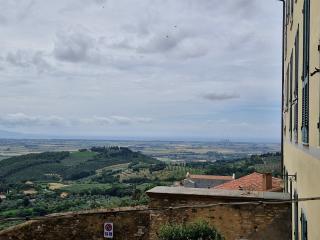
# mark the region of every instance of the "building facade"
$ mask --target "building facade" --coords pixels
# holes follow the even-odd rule
[[[283,146],[283,168],[285,187],[285,191],[290,192],[293,199],[300,199],[314,197],[320,197],[320,83],[320,75],[319,71],[320,65],[320,0],[284,0],[283,64],[283,106],[282,118],[283,124],[282,128]],[[320,200],[312,201],[297,201],[292,204],[292,235],[293,239],[304,239],[315,240],[320,239]]]

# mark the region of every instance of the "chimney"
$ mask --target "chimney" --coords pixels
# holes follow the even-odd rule
[[[264,173],[263,176],[262,190],[264,191],[268,191],[268,190],[272,189],[272,174],[270,173]]]

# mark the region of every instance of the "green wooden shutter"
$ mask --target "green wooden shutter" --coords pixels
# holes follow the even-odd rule
[[[301,240],[306,240],[308,239],[308,235],[307,220],[305,215],[302,211],[301,216]]]
[[[299,96],[298,92],[299,88],[298,89],[299,79],[299,26],[298,28],[295,39],[295,77],[294,96],[294,137],[296,144],[298,141],[298,105],[299,101],[298,100]]]
[[[294,238],[295,240],[299,240],[299,217],[298,200],[298,195],[296,191],[294,193],[294,201],[295,199],[294,206]]]
[[[309,63],[310,41],[310,0],[305,0],[304,3],[304,9],[303,11],[304,15],[303,44],[303,74],[302,78],[303,82],[302,97],[302,140],[305,144],[309,142]]]

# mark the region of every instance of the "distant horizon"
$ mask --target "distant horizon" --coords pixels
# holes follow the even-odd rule
[[[220,137],[186,137],[188,136],[183,137],[163,136],[153,136],[155,137],[149,136],[76,136],[54,135],[48,135],[44,134],[34,135],[28,133],[8,132],[6,133],[13,134],[19,134],[16,136],[5,136],[1,135],[1,129],[0,131],[0,139],[4,140],[8,139],[9,140],[63,140],[96,141],[125,141],[158,142],[156,141],[163,142],[171,142],[169,141],[178,142],[231,142],[238,143],[236,142],[243,143],[270,143],[279,144],[282,142],[276,139],[260,138],[240,138],[232,137],[228,138]]]

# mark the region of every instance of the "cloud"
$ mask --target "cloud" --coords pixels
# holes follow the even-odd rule
[[[59,60],[73,63],[84,62],[98,62],[100,57],[99,58],[98,50],[96,47],[97,43],[95,39],[88,35],[78,29],[77,30],[73,29],[68,29],[70,30],[61,31],[56,34],[56,39],[53,52],[54,56]]]
[[[5,24],[7,23],[7,20],[4,16],[0,15],[0,24],[4,25]]]
[[[14,113],[12,114],[8,114],[4,116],[0,116],[0,125],[10,127],[19,127],[38,126],[60,126],[65,125],[68,123],[64,118],[56,116],[30,116],[23,113]]]
[[[208,93],[203,95],[203,98],[211,101],[221,101],[235,99],[240,98],[240,95],[233,93]]]
[[[151,118],[141,117],[136,117],[116,116],[105,117],[97,116],[93,116],[95,117],[81,119],[78,121],[82,124],[86,124],[100,126],[108,125],[112,124],[121,125],[129,125],[134,124],[149,123],[153,122]]]
[[[34,68],[40,73],[41,73],[47,70],[51,69],[51,66],[45,58],[45,54],[43,52],[39,51],[34,52],[26,50],[23,50],[19,49],[18,51],[12,52],[7,53],[5,60],[10,64],[16,67],[25,68]]]
[[[95,116],[88,118],[66,118],[58,116],[53,115],[47,116],[34,116],[28,115],[24,113],[14,113],[0,116],[0,126],[12,128],[21,127],[41,127],[45,126],[58,127],[64,127],[79,126],[77,127],[86,126],[98,126],[121,125],[144,124],[148,124],[154,121],[150,118],[144,117],[137,117],[115,116],[106,117],[102,116]]]
[[[171,34],[167,32],[160,32],[150,37],[150,39],[149,40],[140,46],[136,49],[140,52],[145,53],[149,53],[166,52],[170,51],[177,47],[180,42],[185,38],[185,34],[179,33],[173,33]]]
[[[20,67],[26,67],[30,66],[30,61],[28,53],[25,51],[19,50],[15,52],[9,52],[6,57],[7,62],[11,63],[13,65]]]
[[[168,30],[156,30],[148,36],[146,41],[140,41],[135,48],[138,53],[151,54],[155,53],[168,55],[170,57],[174,57],[182,59],[191,58],[195,58],[203,56],[208,53],[208,48],[206,42],[202,39],[198,37],[193,36],[191,32],[190,32],[185,29],[181,29],[177,26],[173,26]],[[133,48],[128,42],[128,40],[120,42],[119,46],[123,46],[129,48]]]
[[[22,1],[1,1],[1,3],[0,24],[4,24],[3,25],[7,24],[11,22],[19,22],[23,21],[28,17],[32,15],[36,2],[35,0],[24,0]]]

